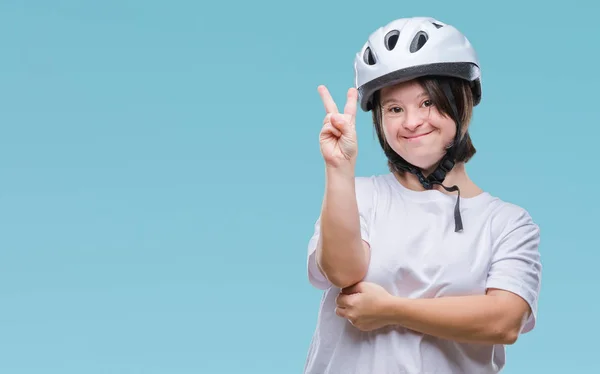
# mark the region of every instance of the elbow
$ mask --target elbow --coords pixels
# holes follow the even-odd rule
[[[506,331],[502,337],[502,344],[507,345],[512,345],[516,343],[519,338],[519,333],[515,331]]]
[[[329,272],[324,271],[325,277],[336,287],[341,289],[346,288],[358,283],[363,279],[366,274],[358,271],[340,272],[331,271]]]
[[[526,317],[524,317],[518,314],[506,313],[505,318],[503,319],[501,324],[502,328],[500,329],[501,335],[500,334],[502,344],[507,345],[512,345],[516,343],[521,334],[523,326],[526,321]]]
[[[318,260],[317,264],[322,273],[328,280],[332,285],[338,288],[342,289],[353,285],[363,280],[366,274],[366,269],[362,270],[351,270],[341,271],[338,269],[334,269],[324,266]]]
[[[341,258],[338,256],[331,257],[331,255],[325,257],[321,246],[317,250],[317,257],[316,259],[317,265],[321,272],[328,280],[333,285],[341,289],[352,286],[362,281],[367,274],[370,260],[368,249],[364,243],[362,246],[362,254],[359,248],[351,258]]]
[[[338,288],[343,289],[354,285],[360,282],[364,277],[360,276],[355,276],[357,277],[338,275],[340,276],[331,275],[333,276],[327,276],[328,280],[332,283],[331,284]]]
[[[512,345],[516,343],[519,337],[520,333],[520,326],[513,324],[504,324],[499,328],[495,329],[494,334],[494,339],[495,343],[499,344],[508,345]]]
[[[516,343],[519,338],[520,329],[512,327],[513,328],[506,329],[506,331],[504,331],[504,344],[507,345],[511,345]]]

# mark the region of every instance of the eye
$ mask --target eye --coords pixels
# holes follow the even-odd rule
[[[389,111],[396,114],[400,113],[404,110],[402,108],[398,107],[393,107],[389,108]]]
[[[424,107],[428,107],[433,106],[433,102],[431,100],[428,99],[426,100],[422,103],[423,108]]]

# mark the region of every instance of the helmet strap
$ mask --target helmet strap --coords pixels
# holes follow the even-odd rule
[[[457,150],[461,148],[466,137],[462,137],[462,124],[459,117],[454,96],[448,83],[443,81],[442,88],[449,101],[457,128],[454,142],[440,161],[434,171],[426,177],[425,177],[420,169],[404,160],[404,159],[390,150],[388,158],[394,161],[394,165],[415,175],[423,187],[427,190],[432,189],[434,185],[439,185],[447,191],[458,193],[457,200],[454,211],[455,227],[455,233],[463,230],[462,219],[460,213],[460,189],[456,185],[449,187],[443,185],[446,176],[456,164],[455,158]]]

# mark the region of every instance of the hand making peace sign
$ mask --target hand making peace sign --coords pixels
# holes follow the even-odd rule
[[[321,85],[318,90],[325,106],[326,114],[320,134],[320,145],[321,151],[327,166],[338,167],[348,164],[349,166],[353,166],[357,153],[357,140],[355,128],[355,121],[357,106],[357,91],[354,87],[349,89],[347,95],[347,101],[343,113],[339,113],[336,104],[325,86]]]

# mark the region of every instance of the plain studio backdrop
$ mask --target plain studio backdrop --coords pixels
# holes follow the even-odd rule
[[[483,68],[483,99],[470,128],[478,153],[468,165],[469,174],[484,190],[526,208],[541,227],[544,271],[537,328],[509,347],[506,373],[590,373],[596,369],[599,304],[594,293],[600,257],[598,241],[598,92],[598,5],[592,2],[454,1],[401,2],[395,1],[240,1],[232,2],[111,0],[101,1],[3,1],[0,7],[0,372],[9,374],[192,373],[301,373],[314,328],[321,294],[309,285],[306,275],[306,247],[320,208],[324,185],[324,167],[317,140],[324,113],[316,86],[326,84],[341,107],[353,79],[353,58],[371,32],[397,17],[432,16],[461,29],[477,49]],[[368,114],[360,112],[357,119],[359,150],[357,176],[388,172]]]

